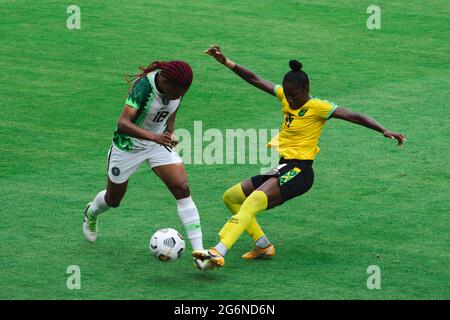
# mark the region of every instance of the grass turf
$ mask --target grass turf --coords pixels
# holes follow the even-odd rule
[[[367,1],[279,1],[256,1],[243,4],[239,1],[109,1],[102,4],[81,0],[81,30],[70,31],[65,27],[67,2],[1,1],[2,33],[0,37],[1,99],[0,191],[2,202],[0,265],[0,299],[446,299],[450,298],[449,199],[448,89],[450,85],[449,66],[449,8],[446,1],[378,1],[382,11],[382,30],[367,31]],[[281,119],[278,101],[241,82],[236,76],[200,52],[212,43],[220,43],[228,56],[274,82],[280,82],[290,58],[299,58],[310,76],[312,93],[374,117],[387,127],[405,134],[408,141],[403,149],[373,131],[331,119],[321,138],[322,151],[315,161],[316,183],[309,193],[261,215],[258,219],[279,252],[273,260],[245,262],[239,256],[252,245],[245,234],[228,254],[225,269],[204,274],[194,270],[188,253],[178,262],[163,264],[150,257],[147,246],[150,234],[167,225],[182,230],[173,199],[161,182],[144,167],[131,178],[128,193],[121,207],[100,217],[101,236],[95,246],[85,242],[81,230],[83,208],[105,185],[106,156],[127,89],[122,76],[136,72],[136,67],[157,59],[184,59],[192,65],[196,77],[179,113],[176,126],[192,130],[195,119],[203,121],[203,128],[278,128]],[[228,216],[220,197],[228,186],[259,172],[259,165],[186,165],[192,194],[201,214],[205,243],[211,244]],[[382,276],[381,290],[367,290],[367,266],[380,265]],[[68,265],[80,265],[82,290],[67,290]]]

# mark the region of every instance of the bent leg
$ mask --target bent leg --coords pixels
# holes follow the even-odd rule
[[[178,163],[174,164],[171,164],[154,167],[153,170],[161,179],[164,182],[175,198],[177,202],[177,209],[179,217],[185,229],[192,246],[193,250],[203,250],[202,234],[199,214],[197,208],[190,195],[186,172],[182,163]]]
[[[152,169],[164,183],[165,183],[169,190],[177,200],[186,198],[190,196],[190,192],[187,180],[187,175],[185,171],[184,165],[181,163],[177,163],[175,164],[171,164],[154,167]]]
[[[241,235],[249,226],[255,216],[260,212],[273,207],[280,203],[281,203],[281,190],[277,178],[271,177],[262,185],[250,194],[242,204],[239,212],[232,217],[225,225],[219,233],[220,241],[227,249],[230,249]]]
[[[117,207],[126,192],[127,182],[119,185],[112,183],[108,178],[108,183],[107,190],[104,190],[98,193],[92,202],[88,204],[84,212],[85,218],[83,224],[83,233],[85,238],[90,242],[95,242],[97,238],[98,232],[98,225],[97,221],[100,214],[106,211],[112,207]]]
[[[223,200],[230,212],[234,215],[238,213],[240,209],[242,204],[246,199],[255,189],[252,181],[249,179],[243,181],[240,183],[233,186],[226,191],[223,196]],[[252,217],[251,221],[245,231],[249,234],[255,244],[260,247],[264,248],[271,244],[270,243],[259,224],[257,222],[256,218]]]
[[[128,184],[128,180],[123,183],[118,184],[114,183],[109,179],[108,178],[107,188],[105,196],[105,202],[106,202],[108,206],[113,207],[115,208],[119,206],[126,193]]]
[[[144,161],[146,156],[145,152],[133,151],[123,151],[113,145],[108,152],[107,175],[108,173],[107,185],[107,189],[100,192],[95,199],[92,207],[92,211],[95,216],[107,210],[111,207],[115,208],[119,206],[127,191],[128,181],[129,177],[139,168],[140,164]]]
[[[96,196],[88,209],[88,213],[90,213],[94,216],[97,216],[102,213],[113,207],[115,208],[119,206],[121,201],[126,193],[128,181],[121,184],[114,184],[108,177],[107,185],[107,189],[99,192]]]
[[[242,204],[245,200],[246,199],[248,194],[250,194],[253,190],[247,194],[244,192],[244,188],[242,186],[243,182],[235,185],[226,190],[224,194],[223,195],[223,200],[225,205],[228,209],[233,215],[237,213],[239,211]]]

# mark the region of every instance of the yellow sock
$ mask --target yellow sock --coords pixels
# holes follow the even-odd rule
[[[225,204],[231,213],[234,215],[240,210],[242,204],[246,199],[246,197],[244,193],[240,182],[237,184],[231,187],[225,192],[223,196],[223,200]]]
[[[253,217],[245,231],[247,232],[254,242],[255,242],[260,238],[265,235],[264,232],[260,226],[257,222],[255,217]]]
[[[233,215],[229,221],[227,222],[219,233],[220,241],[229,249],[231,248],[244,231],[250,224],[252,220],[256,215],[258,213],[266,209],[268,204],[267,195],[263,192],[258,190],[253,192],[252,192],[242,204],[240,209],[237,214]]]
[[[229,188],[223,195],[223,200],[230,212],[234,215],[238,213],[240,209],[242,204],[246,199],[245,195],[242,188],[241,183],[239,183]],[[246,230],[246,231],[253,240],[255,242],[265,234],[257,222],[255,217],[253,217],[250,222]]]

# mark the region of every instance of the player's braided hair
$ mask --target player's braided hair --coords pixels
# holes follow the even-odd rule
[[[302,87],[309,87],[309,80],[308,76],[302,69],[302,63],[296,60],[289,60],[289,65],[291,69],[291,71],[287,72],[284,77],[283,82],[291,83],[296,84]]]
[[[192,83],[193,77],[193,73],[191,67],[186,63],[182,61],[155,61],[151,63],[146,67],[142,66],[138,67],[142,72],[134,76],[131,81],[137,80],[143,77],[149,73],[155,70],[160,70],[160,74],[172,82],[177,86],[184,89],[188,89]],[[137,83],[137,81],[134,82]]]

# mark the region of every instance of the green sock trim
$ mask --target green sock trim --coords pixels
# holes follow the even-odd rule
[[[200,223],[193,223],[195,224],[186,225],[185,228],[187,232],[198,231],[196,230],[201,230],[201,226]]]
[[[87,214],[88,222],[90,226],[91,227],[95,227],[95,226],[97,222],[97,217],[93,215],[91,208],[89,207],[87,211]]]

